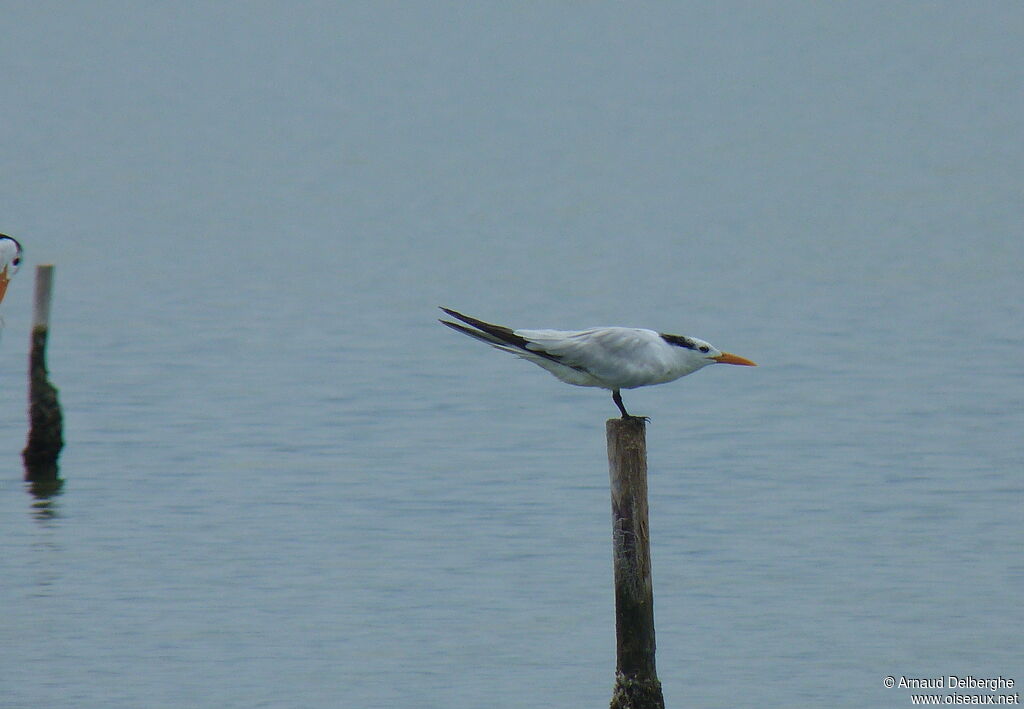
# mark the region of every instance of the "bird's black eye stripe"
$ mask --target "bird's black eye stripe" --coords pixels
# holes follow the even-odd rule
[[[688,338],[684,336],[659,333],[662,339],[670,344],[690,349],[696,349],[696,346],[694,342]]]

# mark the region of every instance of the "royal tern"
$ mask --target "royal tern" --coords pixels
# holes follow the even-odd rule
[[[6,292],[10,278],[16,273],[20,265],[22,250],[20,245],[14,238],[0,233],[0,302],[2,302]]]
[[[626,411],[621,398],[620,390],[671,382],[713,363],[756,366],[752,361],[717,349],[708,342],[689,336],[666,334],[647,329],[616,327],[600,327],[577,331],[512,329],[482,321],[443,307],[443,311],[466,325],[441,319],[441,323],[457,331],[491,345],[497,349],[514,354],[542,367],[564,382],[579,386],[604,388],[612,391],[612,398],[624,418],[634,418]]]

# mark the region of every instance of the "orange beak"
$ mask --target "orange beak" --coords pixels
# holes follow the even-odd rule
[[[732,354],[723,352],[721,355],[713,358],[716,362],[735,365],[752,366],[758,366],[754,362],[745,358]]]
[[[5,267],[0,271],[0,302],[2,302],[6,292],[8,286],[9,280],[7,274],[7,266],[3,266]]]

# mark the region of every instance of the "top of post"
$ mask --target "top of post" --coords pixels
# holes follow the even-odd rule
[[[606,430],[608,434],[614,433],[618,435],[630,435],[643,437],[646,430],[646,421],[645,417],[631,416],[627,418],[611,418],[606,421]]]
[[[50,264],[37,265],[36,271],[35,290],[33,314],[33,328],[48,328],[49,322],[54,266]]]

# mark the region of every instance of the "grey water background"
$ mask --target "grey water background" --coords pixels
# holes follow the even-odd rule
[[[439,327],[437,304],[517,327],[635,325],[699,336],[760,363],[760,368],[713,367],[671,385],[625,393],[626,406],[653,419],[648,431],[658,667],[670,707],[909,706],[909,691],[882,687],[885,675],[1023,678],[1022,288],[1024,8],[1014,3],[49,3],[3,3],[0,229],[23,240],[27,261],[4,302],[0,353],[0,707],[443,707],[604,706],[613,683],[614,637],[604,420],[617,413],[606,391],[567,387],[536,368]],[[49,363],[66,412],[61,495],[36,500],[20,481],[33,265],[57,264]]]

